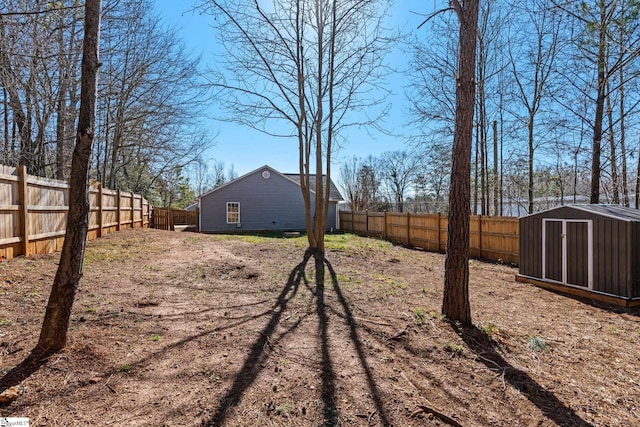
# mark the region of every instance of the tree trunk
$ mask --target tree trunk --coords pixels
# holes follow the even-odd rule
[[[317,112],[314,128],[315,136],[315,174],[316,176],[314,200],[314,212],[313,231],[315,243],[315,247],[311,246],[310,249],[315,250],[315,257],[324,256],[324,227],[322,220],[324,202],[323,198],[324,194],[322,181],[323,171],[322,163],[323,161],[323,155],[322,151],[323,143],[324,99],[322,79],[319,79],[317,83],[317,95],[316,93]],[[317,43],[318,49],[317,76],[324,76],[324,44],[323,33],[325,26],[325,17],[320,2],[316,2],[315,6],[316,18],[316,23],[318,30],[318,34]]]
[[[498,160],[498,146],[497,121],[493,120],[493,125],[493,172],[493,211],[495,216],[500,216],[501,214],[499,210],[498,200],[500,188],[499,187],[499,180],[498,175],[500,170]]]
[[[635,209],[640,209],[640,156],[638,156],[636,173],[635,192],[635,203],[634,205]]]
[[[534,115],[530,112],[527,126],[528,130],[528,154],[529,152],[528,161],[528,213],[531,214],[534,212],[534,156],[535,152],[534,139]]]
[[[101,0],[87,0],[85,6],[85,14],[81,85],[81,101],[75,149],[73,153],[69,195],[69,207],[66,234],[58,268],[49,299],[39,341],[34,351],[47,354],[57,352],[65,346],[72,307],[81,276],[89,217],[89,166],[93,144],[96,100],[97,76],[99,65],[98,55],[99,35]]]
[[[3,161],[9,164],[10,152],[10,139],[9,128],[10,130],[9,121],[9,109],[7,101],[8,95],[6,88],[3,87],[3,108],[4,140]],[[10,154],[13,155],[13,153]]]
[[[619,179],[617,164],[617,149],[615,141],[613,112],[611,105],[611,99],[609,91],[607,91],[606,101],[607,105],[607,115],[609,130],[608,134],[610,147],[610,156],[611,172],[613,200],[613,204],[620,204]]]
[[[470,210],[470,169],[475,87],[474,77],[479,0],[465,0],[463,4],[458,0],[453,0],[452,4],[457,12],[460,27],[459,34],[459,49],[455,123],[448,222],[448,234],[445,264],[445,277],[442,313],[451,320],[458,321],[463,325],[471,325],[468,283],[469,279],[469,232]]]
[[[478,214],[478,187],[479,181],[478,177],[479,165],[479,142],[480,144],[479,137],[480,134],[479,129],[479,122],[476,126],[476,141],[475,145],[474,166],[474,178],[473,183],[474,187],[473,192],[473,206],[472,208],[474,216]]]
[[[626,138],[625,119],[626,110],[625,107],[625,91],[624,70],[624,66],[619,66],[619,88],[620,94],[619,103],[620,125],[620,149],[621,153],[622,169],[621,173],[622,177],[623,205],[629,208],[629,192],[627,176],[628,176],[627,163]]]
[[[600,167],[601,153],[602,127],[604,111],[606,74],[605,72],[606,50],[606,29],[604,28],[606,20],[606,7],[604,1],[600,0],[601,18],[599,32],[599,40],[597,64],[597,93],[592,145],[591,186],[590,203],[595,204],[599,204],[601,165]]]

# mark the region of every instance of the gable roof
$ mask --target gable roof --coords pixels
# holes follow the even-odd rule
[[[524,216],[525,217],[543,214],[543,213],[564,208],[570,208],[599,215],[630,222],[640,221],[640,211],[632,208],[618,205],[604,204],[582,204],[578,205],[564,205],[556,207]]]
[[[335,200],[340,201],[344,200],[341,194],[331,179],[330,181],[330,186],[331,184],[329,200]],[[300,173],[285,173],[283,175],[300,185]],[[314,174],[309,176],[309,185],[312,193],[314,191],[316,184],[317,176]],[[323,183],[326,187],[326,176],[322,175]]]
[[[223,188],[227,187],[256,173],[264,171],[265,169],[275,174],[279,175],[300,187],[300,178],[299,174],[292,174],[290,173],[284,174],[267,165],[265,165],[239,177],[220,186],[214,188],[204,193],[197,198],[200,199]],[[339,201],[343,200],[342,196],[332,180],[331,181],[330,200],[335,201]],[[316,175],[310,175],[310,187],[315,189]],[[310,193],[315,193],[312,189]],[[325,178],[323,175],[323,181]]]
[[[585,211],[595,213],[601,215],[629,221],[640,221],[640,211],[632,208],[618,205],[592,204],[585,205],[570,205],[574,208]]]

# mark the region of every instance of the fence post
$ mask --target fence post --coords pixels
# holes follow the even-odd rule
[[[18,192],[20,203],[19,207],[20,225],[20,231],[22,235],[22,252],[25,257],[29,256],[29,241],[28,218],[28,193],[27,170],[25,165],[20,165],[18,171]]]
[[[195,225],[196,229],[196,233],[199,233],[200,231],[200,212],[199,207],[196,207],[195,213],[196,211]]]
[[[441,214],[439,211],[437,214],[437,220],[438,218],[437,224],[437,228],[438,236],[437,240],[438,244],[437,249],[438,247],[438,252],[441,252],[441,242],[442,238],[441,231]]]
[[[135,195],[132,190],[131,193],[131,228],[134,228],[135,226]]]
[[[354,216],[354,212],[355,211],[351,210],[351,230],[349,230],[353,233],[355,233]]]
[[[411,246],[410,241],[410,230],[411,232],[410,225],[410,214],[411,213],[407,212],[407,246]]]
[[[387,240],[387,221],[388,217],[387,215],[387,211],[384,211],[384,215],[383,232],[383,240]]]
[[[98,236],[99,238],[103,237],[104,233],[103,232],[104,225],[103,212],[103,188],[101,183],[99,183],[98,186],[98,219],[97,217],[98,223]]]
[[[116,231],[120,231],[121,229],[121,191],[119,188],[117,191],[117,203],[116,219],[117,223],[116,227]]]
[[[365,231],[365,235],[368,236],[369,236],[369,217],[368,210],[365,210],[365,218],[366,216],[365,223],[366,226]]]
[[[482,215],[478,215],[478,259],[482,260],[482,245],[483,247],[482,238]]]
[[[138,209],[136,209],[136,211],[139,210],[140,212],[140,227],[144,226],[143,225],[143,220],[142,211],[143,213],[142,204],[142,197],[140,194],[140,208]],[[135,225],[135,222],[134,223]]]

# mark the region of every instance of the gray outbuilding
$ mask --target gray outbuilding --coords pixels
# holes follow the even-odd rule
[[[200,231],[207,233],[231,233],[285,231],[305,231],[305,209],[298,174],[284,174],[266,165],[199,196]],[[333,182],[330,182],[330,195],[328,216],[326,226],[327,231],[336,230],[338,226],[337,203],[343,199]],[[315,188],[316,178],[314,174],[310,178],[311,189]]]
[[[519,218],[520,257],[518,281],[528,282],[553,290],[622,305],[633,306],[640,304],[640,211],[616,205],[566,205]]]

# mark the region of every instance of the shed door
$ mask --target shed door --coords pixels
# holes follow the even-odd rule
[[[543,278],[568,285],[592,289],[592,245],[592,220],[543,219],[543,244],[542,248],[543,272]]]
[[[563,266],[564,262],[563,249],[563,220],[543,219],[543,252],[542,256],[543,262],[543,278],[559,282],[564,283]]]

